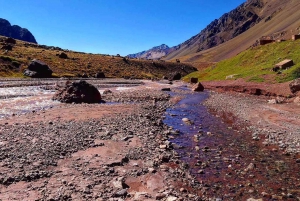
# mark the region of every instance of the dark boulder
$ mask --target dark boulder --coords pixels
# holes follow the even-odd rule
[[[53,72],[49,67],[48,65],[41,61],[35,59],[33,60],[32,60],[27,69],[26,68],[23,74],[26,76],[32,77],[35,78],[47,78],[51,77]]]
[[[182,76],[179,72],[176,72],[172,73],[169,77],[169,79],[170,81],[175,80],[180,80]]]
[[[16,40],[10,37],[8,38],[7,38],[4,40],[6,44],[7,43],[12,44],[16,44]]]
[[[62,52],[59,54],[58,53],[58,57],[64,59],[68,59],[68,55],[66,53]]]
[[[56,92],[52,99],[55,100],[66,103],[100,103],[101,101],[101,95],[97,88],[94,86],[82,80],[78,82],[71,82],[73,83],[67,82],[65,86],[66,87],[63,87]]]
[[[204,86],[199,82],[195,84],[192,89],[194,91],[204,91]]]
[[[300,78],[293,80],[289,85],[290,89],[292,93],[296,93],[296,92],[300,91]]]
[[[169,88],[162,88],[161,91],[171,91],[171,89]]]
[[[105,74],[103,72],[99,72],[95,74],[95,78],[105,78]]]
[[[190,77],[190,83],[194,83],[194,84],[198,82],[198,78],[196,78],[192,77],[191,79]]]
[[[80,77],[84,78],[88,78],[88,75],[85,73],[83,73]]]
[[[13,47],[11,44],[6,44],[2,46],[1,49],[9,51],[12,51]]]

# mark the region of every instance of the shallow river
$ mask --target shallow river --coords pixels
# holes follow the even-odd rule
[[[204,194],[223,200],[246,200],[249,198],[264,198],[264,200],[274,200],[278,199],[291,200],[297,200],[300,195],[300,164],[296,162],[294,156],[286,156],[274,146],[265,147],[259,142],[252,140],[251,133],[247,132],[246,125],[232,125],[235,121],[234,117],[230,114],[219,114],[222,118],[210,111],[202,104],[209,95],[207,91],[203,93],[190,93],[172,108],[168,109],[164,123],[179,131],[179,134],[173,135],[172,142],[177,144],[176,149],[181,159],[187,163],[198,182],[203,183],[204,189],[197,193]],[[188,118],[190,121],[184,123],[183,118]]]

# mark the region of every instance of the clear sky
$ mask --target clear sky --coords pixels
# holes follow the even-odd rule
[[[92,53],[113,54],[111,55],[120,54],[124,56],[131,53],[136,53],[163,44],[170,46],[178,45],[198,33],[212,21],[246,1],[247,0],[0,0],[0,17],[8,20],[13,25],[17,25],[29,29],[35,37],[38,43],[51,46],[56,46],[67,49]]]

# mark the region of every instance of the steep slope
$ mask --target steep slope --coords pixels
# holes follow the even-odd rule
[[[190,74],[184,79],[187,80],[192,77],[198,77],[201,81],[206,80],[206,81],[225,80],[234,80],[238,78],[242,78],[246,81],[263,82],[273,83],[280,82],[284,82],[292,80],[300,77],[300,40],[294,41],[291,40],[278,43],[273,43],[261,46],[254,47],[242,52],[235,56],[228,59],[223,60],[212,66],[202,71],[198,71]],[[274,72],[273,69],[274,65],[286,59],[290,59],[293,60],[294,65],[289,68],[285,70],[281,70]]]
[[[171,52],[172,50],[173,49],[164,44],[162,44],[162,45],[154,47],[148,50],[140,52],[135,54],[131,54],[127,55],[127,57],[132,58],[151,59],[159,59],[164,56]]]
[[[103,72],[106,77],[143,78],[160,78],[164,76],[170,77],[174,72],[178,72],[183,76],[184,76],[196,70],[194,67],[188,64],[160,61],[153,61],[132,59],[128,59],[124,57],[98,54],[89,54],[81,52],[77,52],[68,50],[64,50],[58,47],[35,44],[17,40],[17,42],[13,47],[11,51],[0,51],[0,77],[23,77],[22,72],[28,65],[32,59],[38,59],[49,65],[52,70],[53,70],[54,76],[61,77],[79,77],[84,74],[91,77],[95,77],[96,73]],[[5,38],[0,36],[0,47],[5,44],[4,40]],[[61,57],[62,53],[65,52],[65,56]]]
[[[171,60],[177,58],[181,59],[183,61],[193,62],[194,64],[205,61],[216,62],[231,57],[248,48],[256,42],[260,37],[268,35],[276,36],[275,39],[284,38],[290,38],[291,35],[296,33],[296,29],[300,26],[300,1],[296,0],[289,0],[285,1],[277,0],[248,0],[248,1],[229,13],[224,15],[218,20],[213,22],[198,34],[187,41],[181,44],[176,47],[177,50],[167,55],[166,59]]]
[[[25,28],[21,28],[20,26],[14,25],[12,26],[9,21],[8,21],[4,19],[0,18],[0,35],[8,37],[11,37],[16,39],[25,41],[34,43],[38,43],[37,42],[35,38],[30,31]]]

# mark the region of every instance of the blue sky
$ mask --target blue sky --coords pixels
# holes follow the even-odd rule
[[[132,53],[136,53],[164,43],[170,46],[178,45],[198,33],[209,24],[212,20],[217,19],[223,14],[231,10],[247,0],[0,0],[0,17],[8,20],[13,25],[18,25],[28,29],[32,32],[39,44],[43,44],[51,46],[56,46],[67,49],[91,53],[114,54],[126,55]]]

